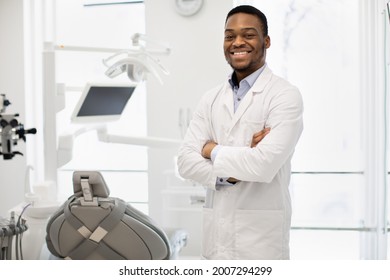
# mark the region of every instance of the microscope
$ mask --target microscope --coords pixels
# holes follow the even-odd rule
[[[13,151],[13,146],[16,146],[20,139],[26,142],[26,134],[36,134],[36,129],[34,128],[25,130],[23,124],[18,122],[17,118],[20,114],[5,114],[6,108],[11,104],[4,94],[0,94],[0,156],[3,156],[4,160],[10,160],[16,155],[24,155],[18,151]],[[21,215],[17,220],[15,217],[15,211],[11,211],[11,220],[4,219],[0,217],[0,260],[12,260],[12,256],[13,246],[15,249],[16,259],[23,259],[21,243],[22,235],[28,228],[26,221]],[[22,213],[24,212],[28,205],[23,208]],[[15,243],[12,242],[15,237]]]
[[[4,94],[0,94],[0,134],[1,138],[0,145],[0,156],[3,156],[3,160],[8,160],[12,159],[16,155],[24,155],[18,151],[13,151],[13,146],[16,146],[19,140],[22,139],[25,143],[26,139],[26,134],[36,134],[36,128],[25,129],[22,123],[18,122],[17,118],[20,114],[4,114],[7,106],[11,104]]]

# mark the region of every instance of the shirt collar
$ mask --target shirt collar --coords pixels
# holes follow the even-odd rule
[[[263,65],[263,66],[248,76],[243,79],[240,83],[247,83],[249,86],[250,89],[254,84],[257,79],[266,67],[266,64]],[[236,87],[240,87],[239,86],[237,83],[236,75],[234,71],[229,77],[229,82],[232,87],[232,88]]]

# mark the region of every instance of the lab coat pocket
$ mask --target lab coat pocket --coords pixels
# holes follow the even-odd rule
[[[236,210],[235,216],[236,251],[235,249],[237,259],[282,259],[283,257],[284,236],[283,232],[284,216],[283,211],[279,210]]]
[[[212,208],[203,208],[202,216],[203,220],[202,239],[202,258],[208,259],[212,257],[214,245],[215,243],[213,239],[214,238],[212,233],[213,217],[213,212],[214,212]]]

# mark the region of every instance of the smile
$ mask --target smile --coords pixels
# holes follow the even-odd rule
[[[234,56],[242,56],[247,54],[251,52],[248,51],[243,51],[239,52],[232,52],[230,53]]]

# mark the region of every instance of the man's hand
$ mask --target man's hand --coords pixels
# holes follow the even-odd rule
[[[264,129],[258,132],[253,135],[251,144],[251,148],[256,147],[259,142],[270,132],[270,128],[264,128]]]
[[[232,184],[234,184],[241,181],[239,180],[238,180],[232,177],[230,177],[227,179],[227,183],[228,182]]]
[[[202,151],[202,153],[201,153],[204,158],[209,159],[211,158],[211,152],[216,145],[217,147],[217,143],[216,143],[213,141],[209,141],[203,146]]]

